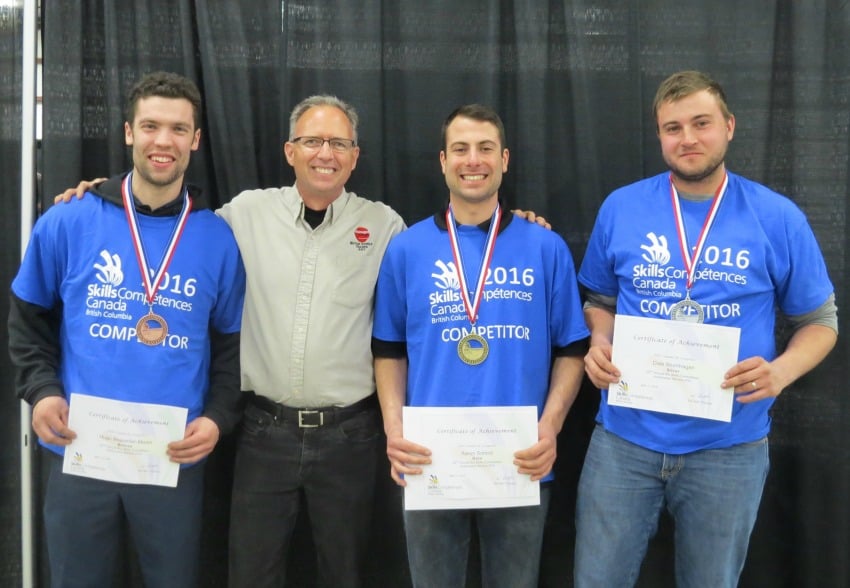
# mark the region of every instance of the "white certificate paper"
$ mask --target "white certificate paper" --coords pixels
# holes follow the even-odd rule
[[[737,363],[740,338],[740,328],[659,319],[619,315],[615,316],[612,361],[620,371],[622,380],[617,384],[612,384],[608,391],[608,404],[729,422],[731,418],[734,391],[720,387],[725,372]]]
[[[134,484],[145,484],[176,487],[180,465],[170,461],[166,453],[168,443],[184,438],[187,415],[187,408],[120,401],[74,393],[70,401],[69,426],[78,436],[65,448],[63,468],[64,473],[109,481]]]
[[[516,407],[483,407],[461,408],[403,407],[403,432],[404,438],[430,448],[432,463],[423,467],[423,474],[407,476],[404,497],[405,509],[410,510],[491,508],[536,505],[540,504],[539,481],[532,482],[529,475],[520,475],[513,463],[513,453],[534,445],[538,439],[536,406]]]

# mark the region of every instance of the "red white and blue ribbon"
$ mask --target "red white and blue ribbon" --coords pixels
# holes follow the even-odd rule
[[[152,305],[163,278],[172,259],[192,208],[192,202],[188,195],[188,190],[184,186],[182,194],[183,204],[182,209],[173,229],[165,250],[157,267],[151,268],[143,244],[132,192],[132,171],[125,178],[122,184],[122,197],[125,211],[140,271],[143,277],[146,299],[149,305]]]
[[[450,204],[447,208],[445,216],[461,294],[466,312],[472,326],[476,323],[487,274],[492,258],[501,217],[501,210],[499,205],[497,204],[491,220],[484,251],[474,293],[470,299],[471,290],[469,289],[457,234],[457,230]]]
[[[691,254],[688,246],[686,233],[679,200],[679,196],[673,182],[671,173],[670,179],[671,197],[674,211],[681,254],[685,264],[687,275],[686,289],[690,291],[694,282],[697,265],[706,241],[710,229],[714,221],[728,184],[728,175],[724,175],[724,179],[715,193],[711,206],[699,235],[693,254]]]

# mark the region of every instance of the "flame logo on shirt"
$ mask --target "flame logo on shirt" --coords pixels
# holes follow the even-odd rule
[[[454,262],[450,262],[447,264],[440,260],[439,260],[434,263],[441,271],[440,273],[435,272],[430,275],[435,279],[435,285],[441,289],[451,289],[455,290],[459,289],[459,281],[457,275],[457,270]]]
[[[663,235],[659,237],[652,231],[645,236],[651,241],[652,245],[641,245],[641,249],[645,250],[647,253],[642,254],[642,258],[649,263],[655,263],[661,265],[666,265],[670,260],[670,253],[668,248],[666,236]]]
[[[110,255],[107,250],[100,251],[100,257],[104,260],[103,264],[96,263],[92,266],[99,271],[96,276],[98,281],[104,284],[108,284],[114,286],[120,285],[123,281],[123,275],[121,258],[116,254]]]

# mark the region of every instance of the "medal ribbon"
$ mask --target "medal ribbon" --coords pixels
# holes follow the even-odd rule
[[[137,214],[132,193],[131,181],[133,173],[129,172],[122,184],[122,197],[126,215],[139,267],[142,274],[147,303],[152,306],[161,282],[172,259],[178,243],[186,224],[190,212],[192,208],[192,202],[188,195],[188,191],[184,186],[182,194],[183,207],[173,229],[167,245],[154,276],[151,278],[151,270],[141,237]]]
[[[710,229],[714,221],[721,202],[725,194],[728,183],[728,175],[724,175],[724,179],[716,192],[700,233],[693,255],[690,255],[684,223],[679,200],[679,196],[673,183],[671,174],[670,178],[671,196],[676,221],[677,231],[681,252],[687,274],[686,288],[689,293],[693,285],[697,264],[700,257]]]
[[[462,298],[467,315],[472,325],[476,322],[484,288],[484,285],[494,249],[501,217],[501,210],[498,203],[491,220],[474,294],[470,301],[470,293],[462,260],[462,256],[456,226],[450,204],[447,208],[445,215],[446,224],[448,229],[450,243],[455,263]]]

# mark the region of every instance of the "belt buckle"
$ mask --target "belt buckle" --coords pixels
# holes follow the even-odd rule
[[[317,410],[298,410],[298,424],[299,428],[316,428],[324,425],[323,420],[324,415],[321,411]],[[318,422],[305,422],[305,415],[315,415],[318,414]]]

